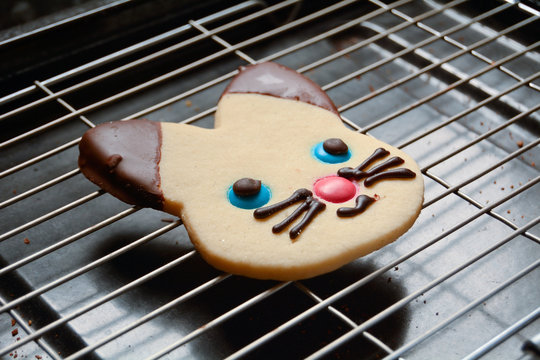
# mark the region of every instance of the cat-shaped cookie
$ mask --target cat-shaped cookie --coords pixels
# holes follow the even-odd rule
[[[123,201],[162,210],[181,218],[195,247],[208,263],[226,272],[262,279],[293,280],[311,277],[328,272],[393,241],[410,228],[419,214],[423,200],[423,180],[417,164],[405,153],[372,137],[349,130],[344,126],[332,101],[315,83],[292,70],[274,63],[264,63],[242,68],[223,94],[217,106],[214,129],[205,129],[190,125],[134,120],[104,124],[88,131],[81,140],[79,166],[85,176]]]

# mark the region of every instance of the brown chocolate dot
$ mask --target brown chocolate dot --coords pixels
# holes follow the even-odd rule
[[[324,150],[330,154],[334,155],[338,155],[345,154],[348,152],[348,147],[341,139],[335,138],[331,138],[324,141],[323,146]]]
[[[261,181],[250,178],[243,178],[236,181],[233,185],[233,190],[236,195],[242,197],[254,195],[258,194],[261,188]]]

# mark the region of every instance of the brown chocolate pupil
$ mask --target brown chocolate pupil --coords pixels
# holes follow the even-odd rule
[[[330,138],[326,140],[325,140],[323,144],[323,146],[324,150],[330,154],[334,155],[338,155],[345,154],[348,152],[348,147],[341,139],[335,138]]]
[[[238,196],[244,197],[247,196],[255,195],[259,193],[261,188],[261,181],[250,178],[243,178],[236,181],[233,185],[233,192]]]

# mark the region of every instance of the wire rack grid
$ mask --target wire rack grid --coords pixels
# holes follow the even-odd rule
[[[538,11],[522,3],[495,1],[488,4],[464,0],[442,1],[357,1],[307,2],[290,0],[273,2],[247,1],[207,9],[204,15],[71,67],[60,68],[52,76],[12,87],[0,97],[0,152],[0,356],[64,359],[140,358],[328,358],[477,358],[526,359],[539,349],[540,281],[539,172],[536,165],[540,159],[540,55],[537,50]],[[204,263],[191,245],[180,220],[152,210],[127,206],[85,180],[76,166],[78,140],[85,130],[106,121],[145,117],[154,121],[174,121],[212,128],[216,101],[239,65],[276,61],[295,69],[319,83],[339,107],[345,126],[402,148],[419,162],[427,188],[422,213],[413,228],[395,243],[324,276],[296,282],[258,281],[218,272]],[[132,6],[127,0],[114,7]]]

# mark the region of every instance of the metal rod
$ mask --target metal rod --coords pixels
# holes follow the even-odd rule
[[[343,344],[358,335],[362,330],[366,329],[382,320],[392,313],[410,302],[422,294],[425,293],[444,281],[461,271],[478,260],[492,252],[516,237],[527,229],[531,228],[540,222],[540,217],[538,217],[506,237],[493,246],[473,257],[461,265],[432,281],[423,287],[400,300],[368,320],[358,327],[348,332],[311,355],[307,359],[315,359],[320,358],[333,349]],[[391,358],[399,356],[402,352],[395,351]],[[540,262],[539,259],[534,265],[537,267]],[[507,286],[513,282],[507,282]],[[532,269],[526,268],[530,271]]]
[[[532,18],[528,18],[503,30],[496,35],[478,41],[468,47],[468,49],[460,50],[423,68],[378,89],[376,89],[372,92],[341,107],[339,111],[345,111],[357,105],[388,91],[413,79],[420,75],[428,72],[443,64],[455,59],[465,54],[471,50],[487,44],[492,41],[532,22],[536,19]],[[346,77],[341,78],[326,86],[331,88],[349,80],[351,74]],[[536,43],[527,47],[529,50],[537,47],[540,42],[536,42]],[[381,124],[377,122],[369,126],[367,131]],[[486,72],[495,67],[491,65],[485,68]],[[459,80],[463,83],[472,79],[464,80]],[[498,60],[497,64],[502,60]]]
[[[333,306],[328,306],[326,309],[333,315],[351,328],[355,328],[359,325],[351,319]],[[375,336],[365,330],[362,334],[366,339],[383,350],[387,353],[391,353],[393,350],[387,345],[382,341]],[[323,300],[313,292],[299,281],[295,281],[295,286],[319,304]]]
[[[86,313],[107,302],[119,296],[153,278],[173,268],[190,258],[196,254],[195,250],[190,251],[192,252],[187,253],[168,263],[142,276],[98,299],[52,322],[36,331],[28,336],[23,338],[18,342],[0,350],[0,355],[5,354],[25,344],[42,336],[53,329],[70,321],[81,315]]]
[[[540,77],[540,72],[534,74],[502,91],[495,95],[493,95],[479,102],[473,106],[469,108],[464,110],[457,114],[452,116],[446,120],[435,126],[431,128],[419,135],[411,138],[401,143],[396,147],[400,148],[400,149],[409,145],[434,132],[479,109],[493,101],[498,99],[503,96],[509,93],[526,84],[531,81]],[[398,117],[401,113],[399,114],[397,114],[391,118]],[[430,100],[423,101],[424,99],[420,99],[424,102],[422,104]]]
[[[326,307],[345,296],[351,293],[375,278],[405,261],[435,244],[447,236],[460,229],[489,211],[528,189],[540,181],[540,177],[537,178],[527,183],[522,187],[503,197],[473,214],[429,241],[417,248],[403,255],[369,274],[325,299],[321,302],[282,324],[270,332],[266,334],[230,355],[227,359],[237,359],[245,355],[260,345],[266,342],[292,327],[298,323]]]
[[[69,148],[78,144],[81,138],[75,139],[57,147],[51,150],[45,152],[32,158],[12,167],[0,172],[0,179],[6,176],[10,175],[19,171],[27,167],[37,163],[65,150],[69,149]]]
[[[76,112],[76,109],[74,108],[62,99],[59,97],[55,97],[56,101],[60,104],[65,108],[71,112]],[[49,95],[53,95],[54,97],[54,93],[44,85],[39,82],[37,80],[33,83]],[[84,123],[91,128],[95,127],[96,125],[89,120],[84,115],[80,115],[79,117],[83,123]]]
[[[208,281],[186,293],[151,312],[128,325],[95,343],[82,349],[64,359],[66,360],[70,360],[78,358],[87,354],[97,348],[109,342],[135,328],[154,318],[162,313],[195,296],[201,293],[231,276],[230,274],[222,274]]]
[[[19,315],[17,311],[11,309],[9,312],[10,315],[24,331],[28,334],[32,334],[33,331],[25,320]],[[37,339],[36,342],[51,358],[60,360],[62,358],[42,339]],[[0,294],[0,305],[5,305],[7,302]],[[19,341],[13,345],[18,345],[15,347],[19,347]]]
[[[72,177],[78,174],[81,171],[78,169],[74,169],[64,174],[59,176],[56,178],[41,184],[27,191],[17,195],[11,198],[0,203],[0,209],[4,208],[28,197],[39,192],[51,187]]]
[[[92,9],[80,14],[75,15],[70,17],[39,28],[7,39],[0,42],[0,47],[13,42],[26,38],[51,29],[82,18],[99,13],[99,12],[125,4],[130,2],[133,0],[117,0],[117,1]]]
[[[152,79],[87,106],[69,114],[56,119],[10,139],[0,144],[0,149],[7,146],[15,143],[26,138],[40,133],[65,121],[82,114],[96,109],[104,105],[108,104],[172,78],[192,69],[222,57],[246,46],[251,45],[270,37],[316,19],[351,4],[355,0],[344,0],[333,5],[291,22],[268,31],[227,48],[204,57],[189,64]],[[204,37],[206,35],[202,34],[198,36]],[[62,93],[58,91],[57,95]]]
[[[200,327],[163,349],[147,358],[145,360],[157,359],[163,356],[184,344],[194,339],[209,330],[235,316],[235,315],[248,308],[267,298],[280,290],[290,284],[290,282],[282,282],[246,301],[240,305],[232,309]]]
[[[99,190],[87,195],[80,198],[70,203],[60,207],[46,214],[32,220],[24,224],[4,233],[0,235],[0,242],[5,240],[9,238],[41,223],[57,216],[91,200],[92,200],[102,195],[104,192],[103,190]]]
[[[468,185],[474,181],[490,172],[509,161],[526,152],[534,148],[540,144],[540,138],[534,141],[511,153],[499,161],[490,166],[455,185],[447,188],[447,189],[433,198],[429,200],[424,202],[423,209],[431,205],[440,200],[448,195],[457,191],[464,186]]]
[[[145,40],[133,45],[87,63],[40,82],[45,85],[52,85],[60,81],[65,80],[113,61],[160,43],[173,37],[184,33],[190,29],[190,25],[184,25],[179,27]],[[198,20],[198,22],[204,24],[213,22],[251,7],[260,3],[259,1],[246,1]],[[0,98],[0,104],[10,101],[27,94],[36,89],[35,85],[20,90],[7,96]],[[55,97],[46,97],[30,104],[33,106],[50,100]]]
[[[345,30],[360,23],[378,15],[384,11],[376,10],[361,17],[316,36],[259,60],[260,62],[273,60],[279,57],[290,53]],[[137,118],[176,102],[180,100],[231,78],[239,72],[235,70],[185,92],[126,117],[121,120]],[[11,168],[1,173],[0,178],[62,151],[76,144],[81,139],[79,138],[43,154]],[[358,44],[346,48],[337,53],[328,56],[302,68],[298,69],[298,72],[302,73],[322,64],[326,63],[338,57],[353,51],[359,47]],[[491,15],[496,11],[490,11],[474,19],[480,19]],[[394,8],[410,0],[406,0],[392,4],[389,8]],[[397,31],[405,27],[398,25],[388,31]],[[370,43],[380,37],[377,35],[368,39]],[[458,25],[448,30],[456,31],[462,28]],[[495,9],[501,11],[505,4]],[[419,18],[424,18],[425,13],[416,17]],[[354,127],[354,123],[349,121],[348,124]],[[412,25],[412,23],[407,23],[406,26]],[[432,41],[437,40],[433,36]],[[64,94],[61,92],[55,95]],[[343,120],[346,120],[343,115]]]
[[[463,315],[484,302],[491,297],[514,283],[521,278],[540,266],[540,260],[538,260],[517,273],[484,295],[471,302],[467,305],[434,327],[430,329],[420,336],[409,342],[383,359],[385,360],[394,359],[425,340]],[[540,308],[537,309],[522,319],[488,343],[463,359],[475,359],[481,356],[491,349],[493,345],[500,342],[508,337],[539,316],[540,312]]]
[[[433,35],[440,36],[441,32],[422,22],[418,22],[417,26],[423,30],[432,34]],[[463,44],[462,43],[447,36],[442,36],[441,39],[450,44],[459,48],[464,49],[467,47]],[[488,58],[477,51],[474,50],[469,53],[473,56],[488,64],[492,64],[493,60]],[[519,81],[523,80],[523,78],[503,66],[499,67],[499,69],[506,74]],[[409,21],[410,17],[397,9],[392,9],[391,12],[395,15],[405,20]],[[510,3],[506,3],[501,6],[510,5],[514,5]]]
[[[94,232],[103,228],[119,220],[140,210],[138,207],[132,207],[108,218],[85,229],[54,244],[4,267],[0,269],[0,276],[19,268],[31,262],[63,247]]]
[[[483,345],[470,354],[463,358],[463,360],[472,360],[477,359],[481,357],[490,351],[495,347],[522,329],[529,324],[536,320],[540,318],[540,307],[537,307],[536,309],[522,318],[499,334]],[[540,260],[536,262],[537,267]]]
[[[422,167],[421,171],[424,172],[428,169],[437,165],[466,149],[485,139],[516,122],[537,111],[540,109],[540,103],[532,108],[513,117],[504,123],[492,129],[472,140],[460,148],[450,152],[436,160]]]
[[[213,40],[224,47],[229,49],[233,46],[223,39],[216,35],[211,35],[211,32],[203,26],[192,20],[188,23],[204,34],[208,36]],[[239,50],[233,50],[234,53],[243,60],[251,64],[255,64],[256,61],[243,52]]]
[[[11,309],[24,302],[29,300],[62,284],[101,265],[138,246],[148,242],[153,239],[181,225],[181,221],[177,221],[161,228],[133,242],[110,253],[57,279],[18,298],[1,307],[0,308],[0,313],[4,312]]]

